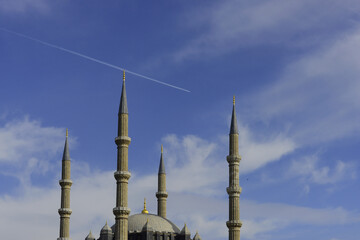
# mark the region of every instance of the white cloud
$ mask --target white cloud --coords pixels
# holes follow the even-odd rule
[[[165,146],[164,156],[167,169],[168,189],[168,217],[172,220],[181,228],[185,221],[194,235],[197,229],[204,239],[227,239],[227,229],[225,223],[228,217],[228,202],[224,184],[227,184],[227,162],[219,149],[224,147],[221,139],[216,142],[210,142],[194,136],[179,137],[175,135],[168,135],[162,139]],[[59,174],[54,174],[49,187],[37,187],[30,184],[23,185],[20,195],[8,195],[4,194],[0,196],[0,231],[5,239],[19,239],[28,237],[31,232],[35,238],[44,239],[56,238],[58,234],[59,218],[57,211],[60,205],[60,188],[57,183]],[[97,237],[106,220],[111,224],[115,221],[112,210],[115,205],[115,180],[113,176],[113,171],[104,171],[93,169],[84,162],[72,160],[72,179],[74,183],[71,192],[71,207],[73,211],[70,230],[72,239],[81,239],[85,237],[90,229]],[[262,234],[270,234],[274,231],[289,226],[303,224],[312,224],[322,226],[352,223],[360,220],[359,214],[348,211],[340,207],[319,209],[272,203],[260,203],[242,199],[240,204],[243,223],[242,236],[248,239],[255,239]],[[143,196],[148,199],[148,208],[151,212],[156,213],[156,200],[155,195],[157,177],[155,173],[140,176],[136,171],[129,169],[132,173],[129,184],[129,205],[133,214],[141,212]],[[39,132],[48,133],[48,127],[42,127],[39,122],[26,120],[7,125],[6,132],[14,126],[30,125],[19,129],[35,129]],[[50,155],[59,155],[57,150],[43,146],[42,148],[28,153],[33,155],[40,155],[44,152]],[[63,129],[54,129],[53,136],[62,138],[59,144],[63,145]],[[244,143],[256,145],[253,139],[249,139],[250,133],[246,131]],[[22,135],[15,134],[12,142],[16,142],[17,136],[22,139]],[[28,160],[29,166],[36,165],[36,161]],[[10,145],[18,148],[18,143]],[[287,151],[272,156],[280,156]],[[249,171],[257,169],[249,166]],[[264,146],[260,144],[260,149]]]
[[[360,221],[360,214],[356,212],[349,211],[341,207],[327,208],[313,208],[309,207],[297,206],[287,204],[279,203],[259,203],[245,200],[240,202],[243,204],[242,213],[244,219],[272,219],[276,221],[284,222],[285,225],[292,224],[317,225],[319,226],[324,225],[332,225],[352,223]]]
[[[290,169],[289,174],[293,176],[300,176],[304,181],[319,184],[330,184],[339,182],[348,178],[353,179],[356,177],[356,171],[353,163],[348,162],[338,161],[334,167],[326,166],[319,166],[319,159],[317,155],[312,155],[304,157],[299,160],[293,161]],[[307,192],[310,190],[308,188]]]
[[[21,119],[10,121],[0,128],[0,166],[2,166],[2,170],[0,170],[0,174],[9,175],[17,178],[24,184],[28,184],[32,174],[43,174],[49,171],[49,169],[55,167],[50,164],[53,156],[63,147],[64,141],[65,129],[50,127],[43,127],[39,121],[31,120],[27,117]]]
[[[57,211],[60,204],[60,189],[55,180],[51,188],[37,188],[33,186],[28,187],[22,196],[0,196],[0,229],[4,237],[11,239],[22,239],[31,233],[37,238],[45,239],[56,238],[58,233],[59,217]],[[360,221],[359,214],[348,211],[340,207],[336,208],[324,208],[320,209],[272,203],[261,203],[245,200],[241,200],[240,206],[243,223],[242,236],[248,239],[256,239],[259,234],[268,233],[292,225],[312,225],[325,226],[351,223]],[[71,207],[73,211],[71,218],[71,238],[76,239],[83,239],[91,228],[95,236],[98,236],[101,228],[107,219],[110,224],[114,222],[112,211],[115,203],[115,181],[113,177],[113,172],[92,171],[89,175],[73,178],[74,183],[71,193]],[[203,239],[224,239],[227,235],[227,229],[225,225],[228,215],[227,207],[228,199],[205,196],[200,196],[195,192],[189,193],[169,191],[168,206],[168,217],[172,220],[181,228],[185,221],[193,234],[198,230]],[[147,185],[148,175],[143,176],[135,176],[130,180],[129,191],[129,201],[132,208],[132,214],[139,212],[142,206],[142,195],[152,193],[152,202],[149,207],[152,212],[156,212],[154,192],[148,192]],[[224,189],[218,189],[217,195],[226,195]],[[138,182],[136,189],[131,182]]]
[[[191,135],[186,136],[180,139],[175,135],[169,135],[163,138],[162,142],[164,142],[164,155],[166,163],[169,167],[168,171],[168,188],[173,191],[182,192],[190,191],[191,192],[198,191],[199,193],[206,194],[213,193],[217,186],[226,179],[225,177],[227,170],[226,156],[218,156],[218,143],[210,142],[195,136]],[[207,176],[213,176],[210,178]]]
[[[225,200],[218,200],[213,196],[226,196],[225,187],[228,169],[226,159],[219,150],[219,146],[224,147],[221,138],[214,142],[210,142],[195,136],[189,135],[181,138],[175,135],[169,135],[163,138],[164,146],[164,156],[167,169],[169,217],[181,228],[185,220],[194,235],[196,228],[204,238],[223,238],[227,231],[225,223],[227,210]],[[9,236],[16,239],[24,238],[30,232],[42,232],[35,236],[44,239],[58,236],[59,217],[57,212],[60,202],[60,188],[57,183],[58,174],[54,174],[52,179],[48,180],[52,183],[50,187],[37,187],[32,185],[30,176],[18,186],[22,189],[17,196],[7,195],[0,196],[0,225],[4,227],[11,224],[14,228],[0,229],[4,236]],[[72,160],[72,176],[73,184],[71,194],[71,207],[73,211],[71,218],[71,234],[73,239],[79,239],[84,238],[90,229],[97,235],[106,220],[113,224],[112,209],[115,205],[115,182],[112,171],[106,172],[92,169],[88,164],[77,160]],[[59,169],[48,168],[55,155],[61,155],[60,151],[63,146],[64,136],[64,129],[41,126],[41,122],[24,119],[7,123],[0,131],[0,140],[2,140],[2,147],[0,153],[2,164],[12,165],[17,164],[22,165],[23,170],[28,171],[28,177],[35,173],[41,164],[47,165],[44,171],[59,171]],[[143,197],[148,198],[148,209],[152,212],[156,212],[156,200],[155,195],[157,183],[156,173],[140,176],[133,170],[129,185],[129,204],[133,214],[141,211]],[[257,146],[254,141],[247,139],[243,142]],[[37,160],[46,155],[42,164]],[[11,169],[6,174],[18,174]],[[246,131],[245,139],[252,134]],[[251,167],[250,172],[258,167]],[[50,226],[43,230],[43,225]],[[14,231],[20,228],[24,231]]]

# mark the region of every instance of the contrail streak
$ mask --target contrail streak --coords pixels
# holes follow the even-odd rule
[[[163,82],[147,76],[140,74],[112,64],[99,60],[74,51],[49,43],[32,37],[19,33],[3,28],[0,27],[0,31],[1,30],[5,32],[10,33],[29,40],[37,42],[46,46],[50,47],[78,56],[107,66],[118,70],[124,71],[130,74],[149,80],[154,82],[186,92],[190,92],[189,90],[173,85]]]

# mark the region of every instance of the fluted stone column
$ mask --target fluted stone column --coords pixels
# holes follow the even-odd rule
[[[229,196],[229,221],[225,222],[229,230],[229,240],[240,240],[240,229],[242,225],[240,218],[239,199],[241,191],[241,187],[239,185],[239,165],[241,158],[238,151],[239,147],[239,136],[236,117],[235,108],[235,96],[233,102],[233,107],[231,123],[230,131],[229,136],[229,155],[227,156],[227,160],[229,164],[229,187],[227,188],[227,192]]]
[[[114,139],[117,146],[117,170],[114,174],[117,183],[116,200],[116,206],[113,210],[115,217],[115,240],[128,240],[128,217],[130,213],[130,209],[128,207],[128,182],[131,175],[128,169],[128,147],[132,139],[128,135],[128,112],[126,95],[125,84],[125,71],[123,74],[123,84],[118,116],[118,136]]]
[[[60,231],[58,240],[70,240],[69,235],[70,216],[72,212],[70,208],[70,191],[72,183],[70,176],[71,167],[70,158],[68,147],[68,130],[66,130],[66,137],[63,155],[62,162],[62,178],[59,182],[59,183],[61,187],[61,208],[57,209],[60,216]]]
[[[159,169],[158,176],[158,190],[156,194],[158,206],[157,207],[157,214],[162,217],[165,218],[166,218],[166,203],[168,195],[168,194],[166,191],[166,175],[165,168],[163,160],[163,147],[161,144],[161,153]]]

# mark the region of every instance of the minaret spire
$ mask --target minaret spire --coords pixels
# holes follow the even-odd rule
[[[62,178],[59,182],[59,183],[61,187],[61,206],[58,210],[58,212],[60,216],[60,231],[58,240],[70,240],[69,235],[70,216],[72,212],[70,208],[70,191],[72,183],[71,179],[70,178],[70,173],[71,167],[69,151],[68,146],[68,129],[66,129],[66,137],[62,161]]]
[[[128,182],[131,174],[128,170],[128,147],[132,139],[128,135],[128,112],[126,95],[125,82],[125,70],[123,73],[123,82],[118,117],[118,136],[114,139],[117,146],[117,170],[114,174],[117,183],[116,200],[116,206],[113,210],[115,217],[115,240],[128,240],[128,217],[130,213],[130,208],[128,208]]]
[[[125,80],[125,71],[123,71],[123,81],[121,97],[119,108],[119,114],[122,113],[124,114],[128,114],[127,99],[126,95]]]
[[[232,114],[231,123],[230,130],[230,134],[236,134],[240,133],[238,131],[237,121],[236,119],[235,104],[235,96],[233,96],[233,107]]]
[[[164,218],[166,218],[166,203],[168,195],[168,194],[166,191],[166,176],[165,167],[163,159],[163,145],[161,145],[161,152],[159,168],[158,177],[158,191],[156,194],[158,205],[158,210],[157,208],[158,215]]]
[[[225,222],[229,230],[229,240],[240,240],[240,229],[242,225],[240,218],[239,199],[241,191],[241,187],[239,185],[239,165],[241,158],[239,154],[239,144],[238,146],[239,139],[239,135],[236,118],[235,107],[235,95],[233,98],[233,107],[231,123],[230,131],[229,136],[229,155],[227,156],[227,160],[229,164],[229,187],[227,188],[227,192],[229,196],[229,221]]]

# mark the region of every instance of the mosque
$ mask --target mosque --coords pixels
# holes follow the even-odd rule
[[[128,149],[131,139],[128,135],[128,111],[125,84],[125,73],[124,71],[122,90],[118,115],[118,132],[115,141],[117,148],[117,169],[114,173],[114,177],[117,185],[116,190],[116,205],[113,209],[113,213],[115,217],[115,224],[111,227],[106,223],[100,232],[100,237],[96,240],[198,240],[202,240],[198,232],[192,237],[190,232],[185,223],[181,230],[167,218],[167,210],[166,206],[168,194],[166,191],[166,175],[162,147],[158,175],[158,191],[156,192],[157,202],[157,214],[150,214],[146,209],[146,203],[144,200],[144,208],[141,213],[130,215],[130,210],[128,207],[128,182],[131,176],[128,167]],[[229,139],[229,154],[226,159],[229,164],[229,187],[226,188],[229,198],[229,219],[226,223],[229,232],[228,237],[229,240],[240,240],[240,229],[242,225],[240,220],[239,201],[241,190],[239,183],[239,164],[241,159],[238,149],[238,140],[239,136],[238,131],[235,109],[235,99],[234,97]],[[62,161],[62,176],[59,182],[61,189],[61,206],[58,210],[60,217],[60,232],[57,240],[71,240],[69,232],[70,222],[70,216],[72,212],[70,208],[70,191],[72,183],[70,176],[70,158],[68,144],[68,132],[66,132],[66,137]],[[84,240],[95,240],[91,230]]]

